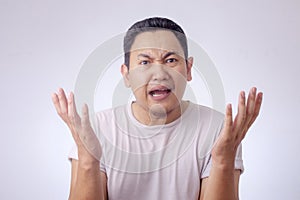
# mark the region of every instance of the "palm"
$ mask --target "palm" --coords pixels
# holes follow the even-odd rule
[[[79,159],[81,158],[87,160],[94,161],[92,160],[99,161],[102,154],[101,146],[97,137],[94,131],[91,126],[89,118],[89,114],[87,105],[84,105],[82,109],[82,117],[79,116],[76,110],[75,102],[73,93],[72,92],[67,100],[66,96],[64,92],[61,88],[57,94],[53,94],[52,99],[55,106],[56,110],[59,115],[68,126],[71,131],[73,137],[78,148],[78,153]]]
[[[241,92],[239,98],[238,112],[236,116],[233,121],[232,112],[232,108],[230,104],[227,106],[226,111],[224,126],[220,134],[220,135],[215,144],[212,151],[212,157],[215,162],[221,163],[226,165],[228,164],[233,165],[237,149],[241,142],[244,138],[248,130],[251,126],[257,117],[259,113],[262,101],[262,93],[256,94],[256,88],[252,88],[249,94],[246,102],[245,92]]]

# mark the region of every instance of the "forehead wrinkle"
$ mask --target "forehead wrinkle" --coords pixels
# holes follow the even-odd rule
[[[184,52],[183,48],[180,43],[176,37],[173,32],[162,30],[158,30],[160,31],[148,32],[144,32],[137,35],[131,47],[131,52],[135,50],[146,49],[160,49],[170,51],[177,51],[177,54],[184,57]]]
[[[151,56],[147,54],[143,53],[139,53],[137,56],[138,58],[143,57],[151,59]]]
[[[179,52],[175,51],[171,51],[158,49],[147,49],[146,52],[144,52],[138,53],[137,58],[143,57],[146,58],[153,59],[157,58],[161,59],[165,59],[170,56],[173,55],[179,56],[182,57]]]

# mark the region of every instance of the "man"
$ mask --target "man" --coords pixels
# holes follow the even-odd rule
[[[96,117],[97,125],[94,130],[100,134],[100,144],[91,126],[88,117],[88,107],[84,105],[81,118],[76,112],[73,92],[67,99],[63,90],[59,89],[58,94],[53,94],[53,101],[58,113],[68,126],[76,143],[77,149],[71,156],[72,160],[72,175],[70,195],[69,199],[173,199],[223,199],[238,199],[239,176],[243,168],[240,145],[248,130],[258,115],[262,100],[262,93],[256,94],[256,88],[251,89],[246,100],[245,92],[241,92],[239,96],[238,114],[233,120],[231,104],[227,104],[225,116],[218,112],[182,99],[187,81],[192,79],[191,71],[193,63],[193,58],[188,56],[186,36],[180,26],[167,18],[149,18],[136,23],[128,30],[124,40],[125,61],[121,68],[125,84],[132,89],[135,99],[132,103],[97,113]]]

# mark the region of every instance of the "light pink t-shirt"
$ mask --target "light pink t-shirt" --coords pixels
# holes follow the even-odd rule
[[[95,131],[101,143],[103,154],[100,169],[106,173],[107,177],[107,184],[108,196],[110,200],[152,200],[156,199],[179,200],[195,200],[199,198],[200,183],[200,179],[204,178],[209,176],[211,165],[211,158],[210,153],[214,143],[220,132],[224,119],[224,115],[207,107],[194,104],[190,102],[188,107],[181,117],[171,123],[163,125],[147,126],[142,124],[136,120],[131,111],[131,105],[126,105],[96,113],[96,122]],[[241,148],[239,148],[236,156],[235,165],[236,169],[244,170],[243,165]],[[68,157],[78,159],[76,148],[73,148]]]

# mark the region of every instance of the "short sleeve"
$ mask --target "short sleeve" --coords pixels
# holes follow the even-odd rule
[[[78,153],[77,146],[74,144],[70,150],[68,155],[68,159],[71,161],[73,159],[78,160]],[[106,172],[105,166],[102,159],[100,161],[100,170],[104,172]]]
[[[236,170],[240,170],[241,171],[241,175],[244,171],[244,166],[242,156],[242,144],[240,144],[237,150],[236,156],[235,159],[235,168]],[[204,178],[209,177],[209,174],[211,169],[212,163],[211,156],[210,154],[206,160],[206,164],[202,173],[201,174],[201,179]]]
[[[70,150],[68,155],[68,159],[71,161],[73,159],[78,160],[77,146],[74,144]]]

